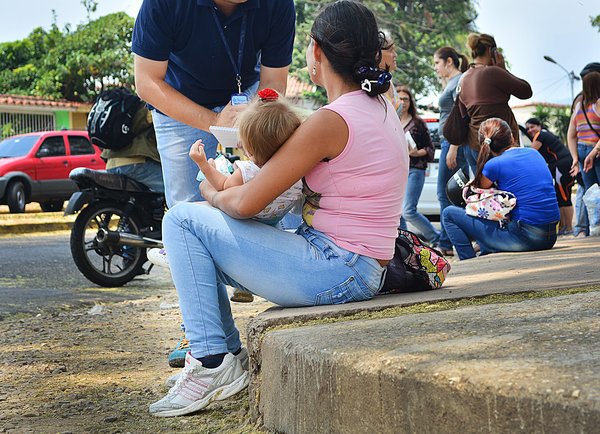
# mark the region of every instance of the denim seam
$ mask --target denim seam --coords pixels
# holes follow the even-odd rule
[[[195,303],[199,308],[198,310],[202,318],[202,323],[206,323],[205,304],[200,301],[200,296],[197,284],[198,279],[196,277],[192,261],[191,260],[191,254],[189,250],[189,244],[186,237],[186,233],[192,234],[191,227],[192,227],[187,219],[180,221],[179,226],[183,236],[182,236],[185,246],[189,268],[190,268],[194,284],[194,293]],[[204,334],[204,343],[205,349],[208,353],[208,355],[213,354],[211,347],[208,341],[208,337],[206,334],[206,327],[201,327]],[[220,353],[222,349],[214,349],[215,353],[216,354]],[[196,237],[199,242],[203,244],[200,238]],[[215,289],[219,290],[216,287],[217,283],[215,277]],[[184,227],[184,222],[188,229],[187,231]],[[223,330],[221,324],[221,332],[225,332]],[[217,295],[217,303],[218,301],[218,293]],[[227,346],[225,342],[225,347]],[[199,357],[205,356],[203,355]]]

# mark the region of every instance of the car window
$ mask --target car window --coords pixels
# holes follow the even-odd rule
[[[27,154],[40,137],[39,135],[33,135],[31,136],[24,136],[14,137],[8,138],[0,142],[0,158],[18,157],[27,155]]]
[[[90,142],[86,137],[80,136],[68,136],[68,139],[70,147],[70,151],[71,155],[79,155],[94,154],[95,150]]]
[[[50,137],[44,140],[44,141],[38,150],[36,156],[40,157],[44,157],[65,156],[66,154],[65,145],[62,136],[56,137]]]

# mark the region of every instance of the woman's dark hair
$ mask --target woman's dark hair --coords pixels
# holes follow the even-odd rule
[[[483,56],[489,48],[496,48],[497,46],[495,40],[492,35],[486,34],[472,33],[467,36],[467,47],[471,49],[471,53],[473,60],[477,57]]]
[[[481,181],[483,168],[485,164],[490,158],[490,153],[493,152],[499,154],[506,149],[512,146],[513,140],[512,132],[507,122],[499,118],[490,118],[481,123],[478,133],[478,138],[481,145],[477,161],[477,165],[475,177],[473,181],[473,186],[479,186]]]
[[[542,127],[542,123],[541,122],[538,118],[534,117],[532,117],[525,122],[526,124],[530,124]]]
[[[457,52],[454,48],[446,46],[438,49],[435,53],[435,56],[445,61],[449,58],[451,58],[454,65],[460,72],[464,72],[468,69],[469,65],[468,60],[466,56]]]
[[[416,109],[416,104],[413,96],[408,86],[402,85],[397,87],[397,91],[406,93],[409,97],[410,101],[409,102],[408,112],[412,117],[416,117],[417,116]]]
[[[594,71],[586,74],[583,79],[583,110],[591,104],[595,104],[600,98],[600,72]]]
[[[360,84],[370,97],[385,93],[389,89],[391,76],[388,72],[378,68],[382,55],[381,51],[385,43],[385,36],[378,29],[375,17],[367,7],[358,2],[346,0],[340,0],[324,8],[315,19],[311,31],[311,36],[319,45],[335,72],[349,81]]]

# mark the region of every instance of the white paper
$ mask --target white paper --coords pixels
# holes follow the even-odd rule
[[[211,133],[215,136],[221,145],[227,148],[236,148],[238,144],[238,129],[236,128],[213,126],[209,127]]]
[[[409,151],[413,151],[417,149],[417,145],[409,131],[406,131],[405,135],[408,145]]]

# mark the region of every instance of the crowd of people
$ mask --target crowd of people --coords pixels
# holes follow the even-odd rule
[[[399,229],[409,223],[430,243],[447,255],[455,251],[461,260],[476,256],[474,241],[483,253],[549,249],[556,243],[558,222],[563,233],[571,230],[572,208],[569,189],[581,168],[585,186],[600,179],[600,164],[594,164],[600,148],[596,130],[600,130],[600,73],[594,70],[584,77],[583,94],[575,105],[567,148],[535,118],[527,122],[534,149],[519,147],[519,129],[507,100],[513,95],[523,99],[532,97],[531,85],[507,71],[503,56],[491,35],[471,33],[467,40],[472,62],[451,47],[437,49],[432,62],[444,86],[439,101],[442,139],[438,191],[442,219],[439,232],[417,209],[428,163],[433,161],[435,149],[425,123],[418,115],[412,89],[392,80],[396,67],[395,45],[390,32],[380,29],[372,12],[360,2],[340,0],[324,8],[314,20],[305,59],[311,82],[325,89],[328,103],[302,122],[286,102],[284,97],[295,32],[294,0],[202,1],[144,0],[135,25],[132,44],[137,92],[151,108],[169,210],[163,220],[164,251],[179,298],[186,344],[178,347],[181,372],[174,376],[168,394],[148,408],[153,415],[168,417],[192,413],[241,391],[248,383],[248,359],[233,318],[226,286],[260,296],[284,307],[336,304],[370,299],[380,291]],[[508,221],[499,222],[465,214],[465,209],[451,205],[445,192],[446,184],[458,168],[475,173],[472,185],[484,189],[495,188],[513,193],[518,199]],[[210,125],[239,127],[240,145],[249,160],[239,163],[230,177],[222,174],[213,165],[217,142],[208,130]],[[451,143],[443,137],[444,127],[455,105],[469,118],[466,143]],[[279,221],[299,197],[303,200],[302,221],[295,232],[280,229]]]

